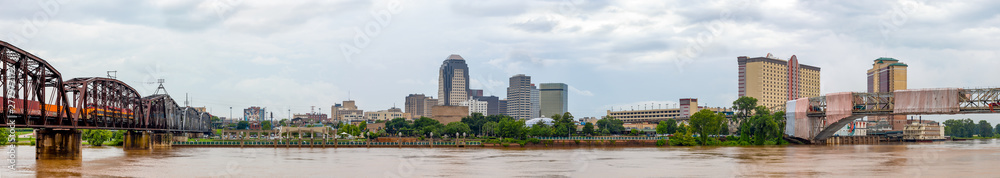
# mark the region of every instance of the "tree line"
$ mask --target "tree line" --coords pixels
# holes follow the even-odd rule
[[[943,124],[945,125],[944,130],[946,136],[959,137],[964,137],[966,138],[978,136],[981,137],[992,137],[1000,135],[1000,124],[998,124],[994,127],[988,122],[984,120],[980,120],[977,125],[977,123],[970,119],[948,119]]]

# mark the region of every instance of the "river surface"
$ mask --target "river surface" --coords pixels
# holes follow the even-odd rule
[[[968,141],[882,145],[740,147],[662,147],[525,149],[517,148],[252,148],[180,148],[134,151],[125,151],[118,147],[84,147],[81,160],[34,160],[34,146],[17,147],[17,170],[0,169],[0,177],[64,177],[68,176],[99,177],[860,177],[995,177],[1000,175],[1000,144],[997,139]]]

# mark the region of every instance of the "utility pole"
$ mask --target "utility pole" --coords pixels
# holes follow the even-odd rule
[[[117,71],[107,71],[107,74],[108,78],[115,79],[117,78]]]

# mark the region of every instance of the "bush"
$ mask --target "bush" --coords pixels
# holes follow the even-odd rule
[[[508,143],[502,143],[501,145],[504,147],[509,147],[510,144]]]
[[[613,145],[616,143],[616,140],[610,140],[610,144]]]
[[[670,139],[669,144],[672,146],[694,146],[698,145],[697,141],[696,140],[693,136],[691,136],[690,132],[679,132],[673,136],[669,137]]]
[[[87,143],[93,146],[102,146],[104,142],[108,140],[112,137],[112,133],[108,131],[104,130],[91,130],[85,134],[83,135],[87,136]]]
[[[529,138],[527,141],[533,144],[537,144],[542,143],[540,142],[542,141],[537,138]]]
[[[658,140],[656,142],[656,146],[660,146],[661,147],[666,145],[667,144],[667,140],[663,139]]]
[[[574,140],[575,144],[578,145],[580,144],[580,140]]]

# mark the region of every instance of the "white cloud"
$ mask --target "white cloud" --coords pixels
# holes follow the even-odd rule
[[[585,90],[581,90],[573,86],[569,86],[569,88],[573,94],[585,96],[594,96],[594,95],[591,91]]]

